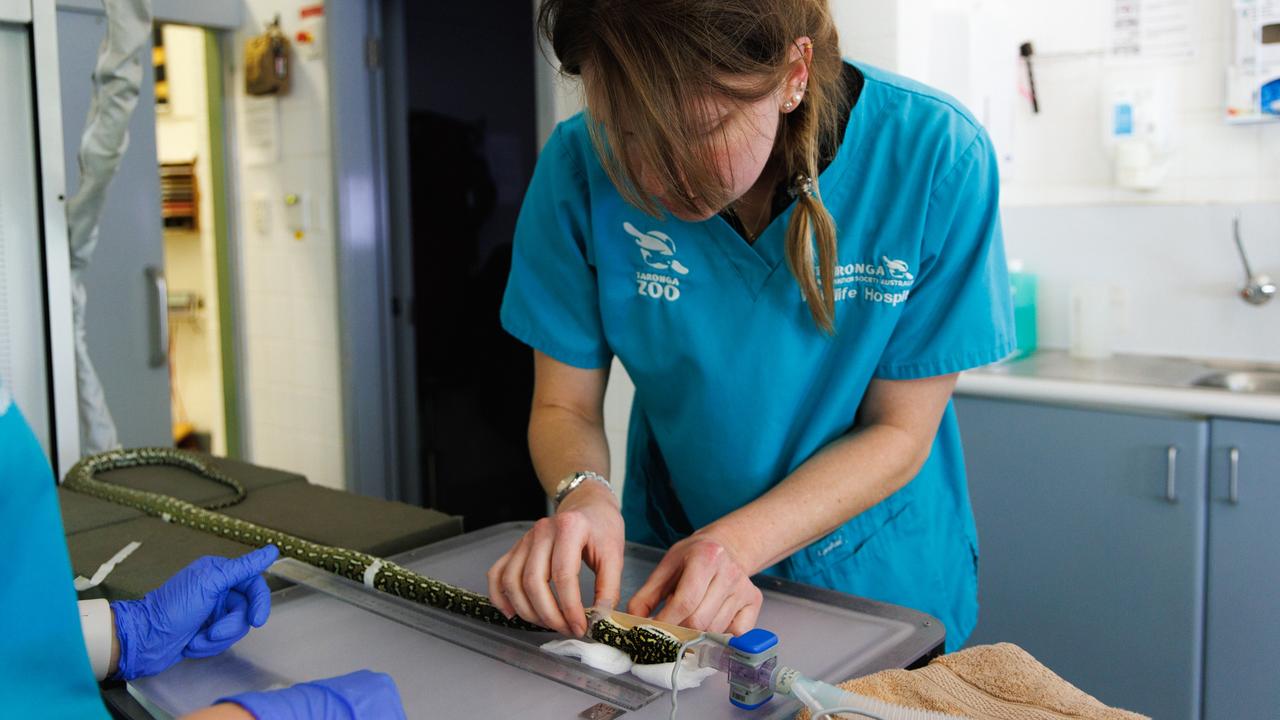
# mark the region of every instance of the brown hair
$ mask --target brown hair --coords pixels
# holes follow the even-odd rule
[[[694,214],[702,207],[722,208],[733,200],[718,173],[702,115],[688,110],[711,96],[739,103],[755,102],[780,89],[793,67],[787,60],[799,37],[813,40],[805,100],[791,113],[782,114],[773,153],[788,183],[799,174],[814,179],[814,194],[798,193],[798,203],[786,231],[786,257],[816,323],[827,332],[833,332],[836,241],[834,222],[818,196],[816,185],[820,154],[838,146],[839,118],[848,101],[836,31],[825,0],[543,0],[538,27],[549,40],[565,74],[580,75],[587,69],[586,93],[590,132],[601,162],[621,194],[634,205],[659,218],[662,209],[640,187],[641,168],[670,202],[682,202]],[[813,266],[815,243],[820,269]]]

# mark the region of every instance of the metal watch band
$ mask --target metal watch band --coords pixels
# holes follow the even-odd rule
[[[558,508],[559,506],[568,495],[588,480],[592,480],[597,481],[603,484],[612,491],[611,483],[603,476],[597,473],[590,471],[582,471],[574,474],[560,483],[553,501],[553,505]]]

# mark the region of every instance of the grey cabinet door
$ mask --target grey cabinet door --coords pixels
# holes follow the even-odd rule
[[[1007,641],[1019,645],[1065,679],[1104,702],[1165,720],[1198,719],[1200,712],[1207,421],[1087,410],[1017,402],[963,397],[956,400],[980,545],[979,578],[980,616],[970,645]],[[1171,484],[1176,501],[1166,499]]]
[[[130,123],[128,147],[107,193],[96,252],[86,275],[88,302],[86,317],[88,347],[118,430],[119,440],[126,447],[171,445],[168,363],[152,366],[151,357],[158,335],[154,315],[157,291],[146,275],[146,267],[164,269],[164,260],[154,102],[154,81],[149,50],[142,58],[144,69],[139,101]],[[91,98],[91,76],[107,24],[101,13],[59,9],[57,25],[67,190],[69,198],[79,186],[78,152]]]
[[[1212,450],[1210,458],[1208,584],[1206,621],[1205,720],[1234,720],[1238,718],[1275,717],[1280,711],[1280,668],[1275,657],[1280,645],[1280,424],[1214,420],[1211,430]]]

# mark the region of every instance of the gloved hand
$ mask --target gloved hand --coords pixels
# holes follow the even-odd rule
[[[160,587],[138,600],[111,602],[120,649],[118,668],[113,677],[126,680],[157,674],[177,662],[181,657],[202,658],[221,653],[246,635],[251,627],[260,627],[266,622],[270,609],[270,591],[261,575],[280,555],[276,546],[268,545],[238,558],[202,557],[181,570]]]
[[[343,676],[297,684],[290,687],[272,691],[247,693],[221,699],[217,702],[230,702],[240,705],[258,720],[354,720],[362,718],[381,720],[404,720],[405,716],[401,700],[394,680],[388,675],[368,670],[360,670]]]

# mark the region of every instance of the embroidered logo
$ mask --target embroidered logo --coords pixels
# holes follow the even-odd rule
[[[896,306],[906,302],[915,279],[908,262],[882,255],[881,262],[851,263],[835,266],[834,276],[835,302],[858,300]]]
[[[886,256],[882,256],[883,263],[888,272],[890,277],[898,280],[913,281],[914,277],[909,271],[909,266],[905,261],[899,260],[892,260]]]
[[[624,222],[623,226],[625,231],[634,237],[644,262],[652,268],[662,270],[670,269],[682,275],[687,274],[689,270],[675,258],[676,247],[674,241],[667,235],[658,231],[642,232],[628,222]]]
[[[658,231],[642,232],[629,222],[623,222],[623,229],[633,238],[639,250],[641,258],[650,271],[636,272],[637,291],[640,296],[658,300],[673,302],[680,298],[680,278],[668,273],[674,273],[679,276],[687,276],[690,270],[676,258],[676,244],[670,236]]]

